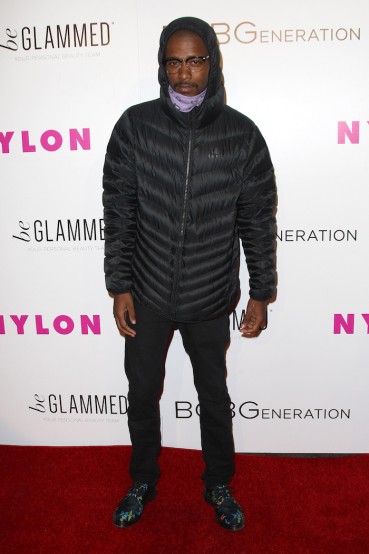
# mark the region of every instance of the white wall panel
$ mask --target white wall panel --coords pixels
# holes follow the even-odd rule
[[[366,452],[368,441],[368,313],[367,288],[369,238],[368,207],[369,133],[367,105],[369,82],[367,67],[369,11],[367,1],[332,2],[253,1],[244,6],[238,2],[186,2],[186,11],[160,0],[154,5],[145,1],[67,2],[54,6],[44,0],[3,2],[0,8],[0,59],[2,79],[0,114],[1,216],[0,223],[1,286],[0,329],[2,400],[0,407],[1,443],[46,445],[129,444],[125,413],[127,385],[123,370],[124,340],[117,333],[103,279],[103,238],[100,232],[101,206],[101,175],[106,145],[115,121],[129,105],[157,97],[157,47],[162,27],[177,16],[194,15],[214,24],[221,44],[228,104],[254,119],[268,142],[276,172],[279,199],[278,216],[278,300],[270,306],[268,330],[255,340],[242,340],[231,315],[232,342],[228,352],[228,384],[235,407],[234,428],[237,451],[290,452]],[[200,449],[200,436],[191,368],[177,331],[168,354],[165,387],[161,403],[163,445]],[[353,315],[354,327],[334,335],[334,314]],[[338,122],[346,122],[348,129],[360,129],[355,141],[338,144]],[[247,272],[244,262],[241,269],[243,294],[236,313],[238,320],[247,301]],[[83,335],[80,315],[99,320],[100,328]],[[70,128],[91,139],[71,150]],[[63,142],[54,152],[47,131]],[[84,40],[74,46],[74,28]],[[22,329],[21,320],[9,316],[28,316]]]

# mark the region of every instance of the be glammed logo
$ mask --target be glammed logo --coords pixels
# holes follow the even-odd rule
[[[5,29],[0,29],[0,49],[13,53],[21,51],[28,52],[32,51],[37,52],[45,50],[76,49],[91,47],[107,47],[110,43],[110,25],[106,22],[92,22],[88,23],[74,23],[72,24],[37,26],[30,25],[17,29],[9,27]]]
[[[54,414],[65,414],[74,415],[78,414],[101,415],[123,415],[127,414],[128,404],[127,396],[121,395],[98,395],[72,394],[68,395],[55,393],[45,395],[43,394],[34,394],[33,404],[29,405],[29,410],[43,414],[47,413]]]
[[[102,218],[96,219],[59,219],[55,220],[43,219],[38,219],[33,221],[25,220],[19,220],[17,226],[17,232],[11,236],[21,243],[49,243],[54,242],[58,243],[73,242],[93,242],[104,241],[104,221]]]

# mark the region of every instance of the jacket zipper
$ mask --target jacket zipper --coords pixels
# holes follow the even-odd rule
[[[177,251],[175,263],[175,269],[173,286],[171,298],[172,315],[174,318],[176,311],[176,306],[177,302],[176,298],[179,281],[179,277],[182,248],[184,243],[185,227],[187,211],[190,168],[192,145],[193,140],[191,123],[190,124],[187,149],[186,175],[185,180],[182,215],[181,220],[181,224],[178,243],[177,246]],[[189,113],[190,121],[191,122],[191,115]]]

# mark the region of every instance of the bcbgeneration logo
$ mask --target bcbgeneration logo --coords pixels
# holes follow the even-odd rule
[[[19,315],[12,314],[8,316],[0,315],[0,335],[6,334],[15,330],[18,335],[30,334],[43,335],[47,335],[51,333],[55,333],[61,335],[68,335],[74,332],[84,335],[92,334],[97,335],[101,335],[101,328],[100,315],[80,315],[75,318],[68,315],[58,315],[50,321],[50,317],[45,317],[39,314],[31,316],[23,314]]]
[[[360,144],[360,131],[367,123],[369,126],[369,121],[363,122],[357,121],[353,121],[349,123],[345,121],[338,121],[338,127],[337,140],[338,144],[346,144],[346,139],[352,144]]]
[[[341,313],[335,313],[333,320],[333,334],[341,334],[341,330],[346,334],[353,334],[357,332],[356,328],[355,323],[358,322],[358,329],[360,333],[366,332],[366,334],[369,334],[369,313],[358,314],[350,313],[345,315]]]
[[[230,406],[232,417],[241,417],[248,420],[259,419],[294,420],[298,420],[345,419],[351,419],[351,409],[331,408],[297,408],[295,407],[281,408],[259,407],[258,403],[248,400],[237,406],[232,402]],[[175,401],[175,409],[176,419],[189,419],[195,415],[200,416],[200,407],[188,401]]]
[[[335,28],[318,26],[314,28],[295,28],[273,29],[262,27],[250,21],[243,21],[233,25],[225,22],[210,23],[217,35],[220,46],[224,45],[234,40],[245,45],[256,44],[295,43],[297,42],[302,43],[315,44],[319,42],[348,41],[356,41],[361,39],[361,30],[359,26],[357,29],[343,27]]]
[[[54,242],[58,243],[73,242],[79,242],[104,241],[104,220],[102,219],[74,219],[56,220],[52,221],[48,220],[35,220],[30,222],[24,220],[18,221],[18,231],[12,237],[21,243],[30,243],[34,242],[41,243],[47,243]]]
[[[108,23],[104,22],[91,22],[89,23],[79,23],[58,25],[37,26],[25,26],[20,29],[8,28],[1,30],[0,41],[0,48],[9,52],[29,51],[38,52],[45,50],[76,49],[91,47],[104,47],[110,44],[110,27]]]
[[[67,133],[67,137],[63,137],[63,133],[53,129],[44,130],[41,135],[36,137],[27,130],[23,130],[14,137],[16,131],[10,131],[0,132],[0,141],[2,150],[2,154],[8,154],[14,150],[13,146],[15,142],[17,150],[26,153],[34,153],[41,148],[46,151],[50,152],[54,152],[62,148],[64,143],[64,148],[74,151],[79,149],[86,150],[91,150],[90,128],[84,128],[80,131],[75,128],[70,128]]]
[[[275,234],[277,239],[282,242],[307,242],[311,243],[324,242],[339,242],[344,243],[358,240],[358,231],[354,229],[282,229]]]

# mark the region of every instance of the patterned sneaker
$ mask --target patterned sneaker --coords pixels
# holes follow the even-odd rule
[[[113,523],[118,527],[123,528],[128,527],[138,522],[142,515],[144,506],[148,502],[152,500],[156,497],[157,491],[156,485],[149,485],[146,483],[134,482],[133,486],[128,490],[127,494],[119,503],[113,515]]]
[[[217,485],[217,486],[204,489],[204,500],[215,508],[216,520],[219,524],[227,529],[235,531],[243,528],[245,523],[244,519],[244,515],[241,507],[233,497],[231,493],[229,485]]]

